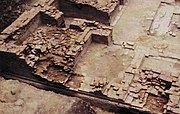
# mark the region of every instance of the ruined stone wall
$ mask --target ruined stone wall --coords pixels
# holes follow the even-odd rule
[[[42,24],[40,17],[41,19],[40,14],[38,14],[33,18],[32,19],[26,26],[25,25],[23,29],[21,29],[21,35],[19,36],[19,40],[16,41],[17,46],[18,45],[21,45],[26,38],[30,35],[37,29],[40,24],[41,26],[41,22]]]
[[[93,20],[107,24],[111,23],[109,21],[110,19],[108,18],[110,18],[108,13],[107,12],[103,12],[99,10],[98,10],[94,7],[87,5],[79,4],[75,3],[65,0],[60,0],[59,3],[59,7],[62,12],[63,12],[66,17],[71,17],[82,18],[90,20]]]

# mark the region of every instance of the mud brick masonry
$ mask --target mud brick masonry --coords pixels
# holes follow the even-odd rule
[[[52,75],[51,72],[55,70],[59,71],[58,68],[62,69],[62,72],[69,73],[73,73],[73,69],[77,62],[80,55],[84,54],[91,42],[103,43],[110,46],[112,38],[112,32],[111,27],[103,26],[99,25],[96,21],[89,21],[81,19],[76,19],[71,23],[69,27],[65,27],[64,18],[64,14],[58,10],[53,6],[54,2],[53,0],[51,1],[45,1],[43,5],[43,3],[36,4],[31,10],[23,13],[17,20],[4,30],[1,34],[1,47],[0,45],[1,53],[1,61],[3,64],[2,69],[13,72],[14,73],[18,73],[26,75],[31,75],[31,72],[34,72],[34,74],[39,75],[43,77],[48,77],[48,75]],[[63,82],[65,79],[60,80]],[[18,61],[14,61],[15,58]],[[48,74],[44,74],[45,71]],[[5,60],[3,59],[6,55]]]

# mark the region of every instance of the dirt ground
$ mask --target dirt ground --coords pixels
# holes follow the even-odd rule
[[[0,16],[0,32],[1,32],[13,22],[26,10],[27,10],[31,9],[33,2],[34,4],[37,0],[11,0],[9,1],[5,0],[1,0],[0,3],[0,11],[1,9]]]
[[[123,41],[132,41],[136,39],[143,34],[146,33],[155,14],[158,8],[159,4],[161,0],[129,0],[128,5],[126,9],[120,19],[114,27],[113,30],[114,43],[116,44],[120,44]]]
[[[112,114],[108,112],[106,112],[98,108],[90,106],[91,105],[85,102],[80,99],[66,96],[58,94],[48,91],[40,90],[27,84],[22,83],[18,81],[12,80],[4,80],[2,77],[0,80],[0,114],[96,114]]]

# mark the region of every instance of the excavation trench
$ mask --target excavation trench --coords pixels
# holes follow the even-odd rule
[[[109,95],[104,93],[103,89],[108,85],[111,80],[115,80],[119,78],[119,72],[126,67],[128,67],[132,58],[123,54],[119,48],[111,46],[112,42],[112,27],[110,25],[114,21],[122,6],[126,3],[122,0],[103,5],[100,3],[101,7],[91,4],[91,1],[85,4],[82,1],[78,2],[71,0],[48,0],[45,2],[40,1],[38,4],[34,4],[29,10],[29,6],[23,6],[27,1],[12,0],[9,7],[6,9],[7,2],[3,1],[0,7],[7,10],[1,9],[0,16],[2,13],[0,24],[0,70],[1,74],[6,80],[10,79],[17,80],[47,91],[52,91],[56,93],[79,98],[91,103],[91,105],[116,113],[135,114],[146,114],[151,113],[142,109],[134,106],[130,103],[128,98],[132,96],[124,96],[122,100],[120,93],[113,95],[113,93],[118,91],[113,84],[121,83],[119,82],[113,82],[109,89],[106,88],[109,93],[113,92],[112,96],[107,96]],[[75,70],[78,65],[82,67],[79,60],[83,59],[89,63],[86,64],[90,64],[94,61],[88,61],[90,55],[90,59],[96,52],[102,64],[102,68],[98,66],[100,72],[106,69],[107,73],[106,75],[101,73],[97,76],[94,66],[92,68],[89,72],[94,71],[91,76],[87,73],[86,77],[83,73],[76,73]],[[105,86],[101,83],[101,86],[98,85],[95,89],[102,89],[98,91],[93,89],[91,82],[94,78],[98,78],[98,84],[104,80],[107,81]],[[125,75],[125,83],[130,85],[129,81],[133,79],[134,75],[132,73]],[[104,52],[99,51],[102,49],[96,47],[97,44],[101,44],[104,50]],[[117,69],[107,67],[109,63],[114,64],[110,67],[117,67]],[[124,61],[129,61],[125,64],[120,64]],[[100,64],[98,58],[96,63]],[[108,64],[103,64],[105,60]],[[104,78],[110,76],[108,80]],[[88,57],[83,56],[85,53]],[[90,52],[88,56],[87,50]],[[105,75],[102,79],[101,75]],[[6,7],[1,7],[2,4]],[[92,49],[99,49],[98,51]],[[110,51],[115,49],[117,51]],[[85,64],[84,69],[87,67]],[[113,74],[109,74],[110,71]],[[101,88],[102,84],[104,88]],[[123,96],[127,94],[123,93]],[[82,64],[84,64],[82,60]],[[91,88],[91,90],[87,88]],[[110,91],[109,90],[115,88]]]

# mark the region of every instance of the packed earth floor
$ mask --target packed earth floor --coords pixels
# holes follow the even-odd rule
[[[8,4],[6,0],[0,1],[0,83],[0,114],[35,114],[39,113],[48,114],[139,114],[180,114],[180,0],[32,0],[28,1],[24,0],[12,0]]]

